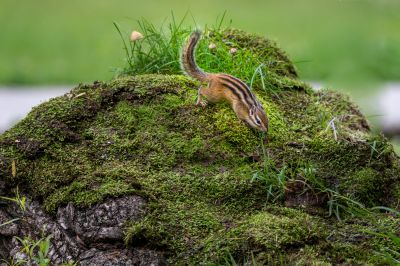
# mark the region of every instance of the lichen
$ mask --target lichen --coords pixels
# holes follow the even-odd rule
[[[0,177],[6,180],[10,187],[19,186],[24,193],[41,201],[48,212],[53,213],[61,206],[70,203],[80,207],[88,207],[107,198],[130,194],[140,195],[147,200],[146,213],[142,220],[126,224],[126,245],[145,245],[164,251],[172,264],[214,264],[255,261],[261,263],[336,263],[362,264],[378,262],[380,257],[375,253],[385,245],[396,248],[378,236],[367,232],[399,232],[399,218],[376,213],[369,217],[353,217],[350,211],[338,216],[349,220],[338,222],[332,214],[332,196],[340,195],[367,208],[378,205],[396,209],[400,200],[399,159],[384,136],[370,134],[367,121],[347,97],[329,91],[315,92],[298,79],[294,69],[287,57],[274,45],[260,38],[236,32],[227,34],[241,45],[245,43],[253,50],[266,46],[262,56],[282,59],[283,64],[277,67],[268,79],[268,89],[255,86],[254,90],[270,117],[270,131],[267,136],[250,129],[238,120],[228,104],[222,103],[199,107],[194,105],[198,84],[182,75],[142,75],[78,86],[66,94],[35,107],[27,117],[0,137]],[[268,174],[270,178],[283,178],[281,197],[271,200],[271,185],[254,179],[255,174]],[[14,160],[18,175],[12,176],[11,165]]]

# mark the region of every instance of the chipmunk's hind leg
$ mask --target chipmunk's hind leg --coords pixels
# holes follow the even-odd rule
[[[197,97],[196,105],[199,106],[203,106],[203,107],[207,105],[207,102],[206,101],[202,99],[202,97],[204,94],[203,92],[206,88],[202,86],[200,86],[198,90]]]

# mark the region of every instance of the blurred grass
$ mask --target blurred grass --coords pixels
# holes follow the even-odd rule
[[[213,1],[209,0],[201,1],[184,0],[160,1],[115,0],[57,1],[44,0],[28,1],[1,0],[0,21],[2,28],[0,47],[0,84],[41,84],[72,83],[110,79],[113,75],[112,67],[122,67],[125,63],[121,42],[112,22],[116,21],[128,32],[136,27],[136,21],[142,17],[158,25],[169,19],[171,9],[177,18],[181,18],[189,9],[191,13],[184,24],[194,26],[196,20],[199,27],[215,23],[217,17],[226,10],[228,20],[232,19],[232,26],[267,36],[277,41],[285,49],[296,64],[303,79],[324,81],[328,84],[359,84],[392,80],[400,80],[400,0],[311,0],[295,1],[291,0]]]

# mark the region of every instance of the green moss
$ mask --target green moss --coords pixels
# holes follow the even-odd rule
[[[290,138],[291,134],[287,124],[287,121],[283,115],[280,107],[270,98],[265,97],[259,97],[260,101],[263,105],[268,116],[269,120],[269,127],[268,137],[270,141],[275,142],[281,143],[286,141]]]
[[[139,167],[131,164],[129,165],[119,163],[106,163],[86,175],[79,176],[72,182],[59,188],[47,197],[44,203],[46,210],[53,211],[59,206],[66,203],[71,202],[80,207],[87,207],[102,200],[103,199],[108,196],[117,196],[135,192],[140,194],[140,184],[136,179],[140,177],[143,178],[145,174],[141,170]]]
[[[213,116],[213,119],[215,119],[215,124],[219,132],[227,139],[230,144],[240,147],[247,148],[247,147],[252,151],[257,144],[258,140],[256,133],[255,135],[250,128],[245,127],[244,123],[239,120],[229,106],[225,105],[218,108],[218,109]]]
[[[379,178],[380,174],[376,171],[370,168],[366,168],[358,171],[351,175],[342,182],[340,186],[340,190],[343,191],[348,195],[356,199],[369,205],[371,205],[371,203],[378,202],[382,196],[383,195],[375,192],[380,191],[384,192],[384,188],[380,186],[385,183]]]
[[[19,186],[28,196],[42,201],[47,211],[53,214],[60,205],[71,203],[80,207],[90,206],[107,198],[131,194],[142,195],[148,202],[143,220],[126,224],[126,241],[127,245],[145,245],[164,251],[171,264],[219,264],[229,261],[244,263],[253,259],[260,264],[307,262],[304,258],[315,263],[341,263],[360,264],[377,262],[378,258],[374,252],[385,247],[396,247],[377,236],[372,236],[367,231],[380,232],[398,232],[399,219],[376,214],[377,220],[370,217],[354,219],[351,206],[346,206],[346,201],[335,202],[348,210],[342,218],[351,219],[349,223],[340,223],[329,216],[329,206],[335,198],[326,195],[342,195],[365,206],[383,205],[396,209],[400,200],[399,161],[388,141],[382,136],[374,136],[369,132],[366,120],[348,98],[335,93],[325,91],[316,93],[296,78],[294,68],[282,52],[265,40],[235,31],[212,37],[231,36],[239,47],[248,46],[242,57],[259,50],[265,63],[271,58],[271,69],[263,89],[254,82],[254,90],[270,117],[270,132],[266,138],[241,123],[227,104],[211,104],[203,108],[194,105],[198,84],[181,75],[145,75],[115,79],[109,82],[80,85],[67,94],[36,107],[26,118],[0,137],[0,177],[12,185]],[[273,204],[271,198],[271,185],[282,182],[274,188],[280,196]],[[11,169],[12,161],[16,163],[17,175],[13,178]],[[261,181],[256,176],[269,175]],[[332,125],[331,121],[335,123],[336,139]],[[283,206],[297,207],[292,209]]]
[[[322,224],[317,219],[306,214],[300,211],[283,209],[284,215],[275,215],[265,212],[255,214],[250,217],[246,221],[238,230],[243,230],[245,236],[246,236],[257,245],[260,245],[268,249],[274,250],[278,251],[285,248],[302,246],[306,243],[312,243],[323,237],[326,233],[326,231]]]
[[[394,197],[395,201],[396,199],[399,204],[400,202],[400,184],[396,184],[393,190]]]

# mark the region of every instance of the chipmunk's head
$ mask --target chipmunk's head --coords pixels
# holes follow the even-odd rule
[[[249,116],[247,120],[246,118],[246,123],[251,127],[255,129],[257,129],[263,132],[267,132],[268,130],[269,120],[265,112],[265,111],[261,105],[257,106],[255,106],[255,105],[251,107],[249,111]]]

